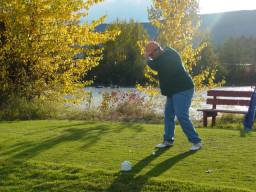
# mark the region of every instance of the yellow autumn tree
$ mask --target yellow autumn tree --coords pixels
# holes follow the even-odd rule
[[[114,38],[117,33],[108,31],[103,33],[95,32],[95,27],[104,21],[104,16],[95,20],[91,23],[85,22],[81,25],[81,18],[88,16],[89,9],[93,4],[101,2],[103,0],[74,0],[70,1],[64,0],[11,0],[2,0],[0,12],[0,98],[7,98],[12,94],[27,98],[42,97],[48,97],[56,93],[63,94],[71,94],[90,83],[90,80],[81,80],[93,67],[97,66],[102,56],[102,44],[109,40]],[[76,55],[83,53],[84,57],[76,60]]]
[[[213,86],[216,73],[216,69],[211,66],[203,69],[199,74],[193,74],[193,69],[198,63],[200,53],[208,44],[199,41],[200,37],[196,40],[197,35],[199,34],[198,31],[200,25],[198,13],[198,0],[152,0],[152,5],[150,9],[148,9],[150,23],[157,28],[158,35],[155,40],[159,42],[163,47],[167,46],[175,48],[181,55],[184,65],[187,70],[192,76],[196,86],[199,89],[205,86]],[[157,83],[156,77],[155,79],[156,72],[152,70],[146,65],[145,71],[145,75],[153,85]]]

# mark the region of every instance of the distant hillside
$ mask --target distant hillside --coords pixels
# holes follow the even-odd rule
[[[243,36],[248,37],[256,37],[256,24],[255,26],[256,20],[256,10],[252,10],[254,11],[244,11],[228,12],[224,13],[212,14],[202,15],[201,18],[202,18],[201,23],[201,30],[205,31],[206,30],[210,32],[213,42],[217,44],[221,44],[225,39],[233,37],[239,37]]]
[[[248,37],[255,37],[256,39],[256,10],[252,10],[254,11],[240,11],[230,12],[211,14],[201,15],[201,29],[202,31],[206,31],[210,33],[212,41],[216,44],[222,44],[225,40],[226,39],[233,37],[239,37],[243,36]],[[156,30],[151,24],[147,23],[142,23],[144,27],[148,32],[151,38],[154,39],[156,36],[157,32]],[[101,24],[95,29],[98,31],[104,31],[106,28],[107,24]]]

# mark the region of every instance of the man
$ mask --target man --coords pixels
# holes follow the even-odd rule
[[[165,104],[164,130],[163,143],[157,145],[156,148],[163,148],[168,147],[173,145],[174,139],[175,120],[175,116],[176,116],[181,126],[183,131],[189,140],[193,145],[190,149],[192,151],[198,150],[202,147],[201,140],[193,126],[192,122],[189,118],[189,110],[194,92],[194,84],[189,74],[185,70],[183,66],[181,58],[177,51],[171,48],[167,48],[163,50],[161,46],[155,41],[151,41],[146,45],[145,52],[145,56],[148,61],[148,66],[154,70],[158,72],[160,87],[162,95],[167,96],[166,106]]]

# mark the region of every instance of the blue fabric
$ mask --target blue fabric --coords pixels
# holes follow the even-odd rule
[[[246,131],[250,131],[252,130],[255,117],[256,103],[256,89],[255,89],[251,97],[250,106],[249,104],[248,112],[245,116],[243,123],[244,127],[245,132]]]
[[[191,120],[189,118],[189,108],[190,108],[194,92],[194,89],[190,89],[185,91],[177,93],[170,97],[167,97],[166,105],[165,106],[165,116],[164,120],[165,124],[164,131],[164,140],[166,141],[173,142],[174,140],[175,120],[175,116],[176,116],[181,126],[183,131],[187,137],[190,142],[196,144],[200,142],[201,142],[201,140],[198,135],[192,124]]]

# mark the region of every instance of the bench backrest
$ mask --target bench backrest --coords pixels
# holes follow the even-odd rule
[[[245,106],[249,106],[250,102],[250,98],[253,92],[254,91],[238,91],[220,90],[210,90],[207,92],[207,96],[211,96],[211,98],[207,98],[207,104],[211,104],[214,106],[211,108],[216,109],[217,104],[218,105],[228,105]]]

